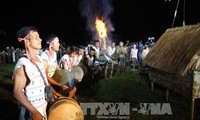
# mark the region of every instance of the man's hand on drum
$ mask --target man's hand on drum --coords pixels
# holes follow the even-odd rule
[[[32,112],[32,119],[35,120],[43,120],[43,117],[39,111],[35,110],[33,111]]]
[[[62,95],[54,90],[53,91],[53,95],[55,99],[59,99],[57,98],[62,97]]]
[[[64,90],[68,89],[69,87],[66,85],[61,85],[61,89]]]

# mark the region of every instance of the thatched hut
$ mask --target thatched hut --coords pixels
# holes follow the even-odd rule
[[[198,91],[200,83],[200,25],[198,24],[196,25],[191,25],[167,29],[152,48],[144,60],[144,64],[149,68],[148,71],[149,77],[151,81],[152,85],[152,91],[154,82],[159,84],[167,88],[167,98],[170,90],[174,91],[194,101],[195,98],[199,97]]]

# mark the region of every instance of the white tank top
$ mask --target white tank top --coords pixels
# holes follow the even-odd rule
[[[43,59],[47,61],[49,66],[48,72],[48,76],[51,77],[53,76],[57,67],[57,55],[55,51],[54,53],[54,57],[53,58],[48,55],[48,51],[46,49],[44,52],[43,51],[41,55],[42,59]]]
[[[30,80],[30,83],[22,90],[27,97],[30,103],[43,115],[47,114],[46,113],[45,109],[47,104],[47,102],[45,99],[44,89],[45,87],[44,81],[40,73],[36,67],[31,61],[24,57],[21,57],[17,62],[15,66],[13,74],[14,73],[15,73],[17,69],[23,66],[25,66],[25,71],[27,75]],[[41,62],[38,62],[36,63],[40,69],[46,81],[47,84],[48,82],[46,76],[45,69],[44,65],[40,56],[36,56],[40,59]]]

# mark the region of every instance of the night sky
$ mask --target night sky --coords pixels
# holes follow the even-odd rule
[[[73,0],[61,1],[55,0],[53,1],[44,2],[42,1],[39,2],[35,1],[30,1],[14,3],[10,2],[6,3],[0,5],[1,14],[0,21],[0,30],[5,32],[7,34],[0,34],[0,40],[1,42],[0,47],[2,48],[6,46],[18,46],[16,35],[17,30],[24,26],[29,25],[33,25],[39,29],[39,33],[42,39],[46,34],[53,33],[59,36],[60,40],[64,41],[68,45],[74,45],[85,44],[91,40],[91,33],[86,30],[87,26],[87,19],[80,14],[84,11],[84,6],[80,7],[81,0]],[[109,18],[112,23],[114,29],[111,33],[112,39],[126,41],[135,41],[142,40],[145,42],[147,38],[153,36],[157,39],[164,33],[166,29],[171,28],[178,0],[116,0],[112,0],[110,5],[113,11],[109,14]],[[185,0],[185,15],[184,12],[184,0],[180,0],[175,21],[173,27],[182,26],[185,19],[185,25],[196,24],[200,22],[200,0]],[[95,9],[102,9],[100,5]],[[94,0],[84,0],[87,1],[96,1]],[[95,0],[100,1],[102,0]]]

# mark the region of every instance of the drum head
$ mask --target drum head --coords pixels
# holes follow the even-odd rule
[[[104,55],[100,55],[98,59],[100,65],[101,64],[105,64],[107,61],[106,57]]]
[[[59,70],[56,70],[53,76],[52,77],[54,80],[64,85],[65,84],[67,84],[69,79],[74,79],[69,77],[72,76],[73,77],[72,73],[69,71],[62,69]]]
[[[116,60],[118,59],[118,55],[115,53],[110,56],[114,58],[114,60]]]
[[[83,69],[84,75],[86,75],[88,71],[87,67],[83,64],[79,64],[78,66],[79,66]]]
[[[81,82],[83,77],[84,73],[83,69],[79,66],[73,66],[71,72],[72,74],[73,72],[74,76],[78,81],[79,82]]]
[[[73,99],[68,97],[63,97],[61,98],[60,98],[54,102],[54,103],[50,108],[48,112],[48,120],[84,120],[84,114],[81,108],[77,102]]]

